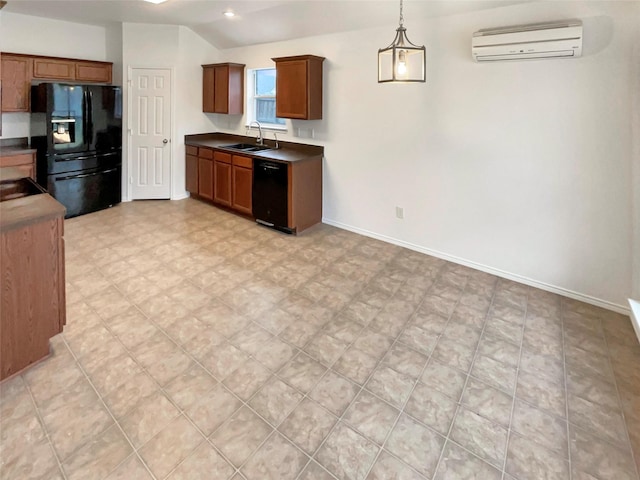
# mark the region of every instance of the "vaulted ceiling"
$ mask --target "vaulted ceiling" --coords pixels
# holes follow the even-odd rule
[[[98,25],[107,25],[114,22],[124,22],[183,25],[191,28],[217,48],[223,49],[386,25],[397,24],[399,12],[399,0],[171,0],[157,5],[140,0],[9,0],[2,11]],[[450,15],[529,2],[534,0],[404,0],[404,10],[406,23],[409,28],[413,19]],[[231,9],[236,15],[230,19],[222,14]]]

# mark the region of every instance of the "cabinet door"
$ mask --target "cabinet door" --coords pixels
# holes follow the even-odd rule
[[[203,66],[203,112],[214,113],[214,98],[215,76],[215,72],[214,67],[210,66]]]
[[[198,160],[198,194],[202,197],[211,200],[214,198],[214,182],[213,161],[210,159],[199,157]]]
[[[233,208],[239,211],[250,215],[252,212],[252,182],[253,172],[251,168],[247,168],[234,165],[233,168]]]
[[[185,173],[186,185],[186,190],[194,194],[198,194],[198,157],[194,155],[187,154],[186,157]]]
[[[307,118],[307,60],[291,60],[276,63],[277,76],[276,79],[276,116],[282,118],[294,118],[303,119]]]
[[[214,178],[215,182],[214,193],[214,199],[217,203],[228,206],[232,206],[232,165],[218,161],[214,161]]]
[[[89,62],[75,62],[75,79],[78,81],[82,81],[102,83],[111,83],[112,79],[112,65],[107,63]]]
[[[63,80],[75,80],[75,65],[73,61],[67,60],[60,60],[36,57],[33,61],[33,77],[37,78]]]
[[[2,55],[1,59],[2,65],[2,88],[1,109],[5,112],[30,112],[30,87],[32,67],[32,59],[27,57],[16,57],[8,55]]]
[[[226,114],[229,113],[229,66],[216,66],[214,69],[214,112]]]

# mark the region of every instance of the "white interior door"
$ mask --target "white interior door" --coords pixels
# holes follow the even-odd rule
[[[131,99],[131,156],[130,167],[132,183],[131,198],[135,200],[140,199],[169,199],[171,195],[171,73],[169,69],[158,69],[136,68],[132,70]]]

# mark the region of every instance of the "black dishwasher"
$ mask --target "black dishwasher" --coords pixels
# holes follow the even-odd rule
[[[253,194],[252,199],[253,215],[258,223],[289,233],[293,232],[288,226],[288,164],[265,160],[255,159],[253,171]]]

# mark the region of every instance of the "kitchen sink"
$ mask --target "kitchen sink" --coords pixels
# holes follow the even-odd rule
[[[244,152],[255,152],[272,149],[271,147],[263,145],[250,144],[242,143],[237,144],[225,145],[220,147],[234,150],[238,150]]]

